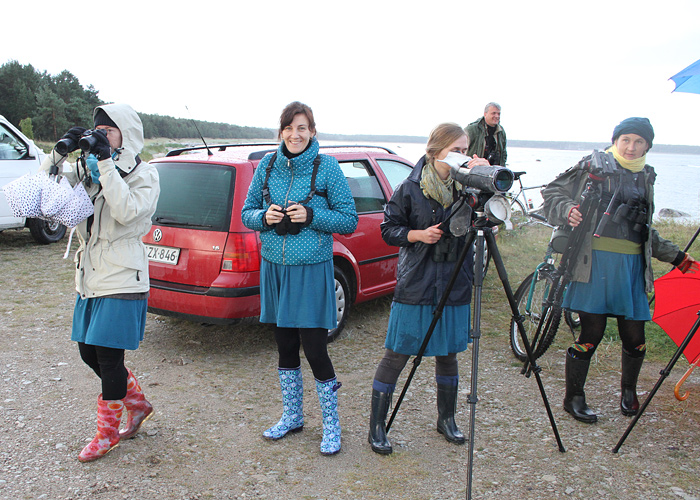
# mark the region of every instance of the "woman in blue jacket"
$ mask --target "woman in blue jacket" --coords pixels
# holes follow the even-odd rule
[[[455,269],[456,261],[465,244],[465,237],[455,237],[442,231],[439,226],[448,216],[462,186],[451,178],[449,165],[441,161],[451,152],[466,154],[469,138],[458,124],[445,123],[438,126],[431,132],[426,148],[426,155],[420,159],[410,176],[398,186],[385,209],[384,220],[381,225],[382,237],[388,244],[400,247],[397,280],[385,343],[386,351],[376,371],[372,392],[369,440],[372,450],[380,454],[391,454],[393,449],[386,435],[385,420],[397,380],[409,357],[418,353],[433,318],[433,313]],[[424,355],[436,357],[436,371],[438,416],[437,429],[450,443],[463,444],[466,440],[457,427],[454,418],[458,385],[458,367],[456,353],[466,350],[469,340],[471,291],[473,274],[471,249],[458,273],[458,277],[449,295],[441,318],[435,328]],[[467,166],[488,165],[488,161],[474,157]]]
[[[323,455],[337,454],[341,446],[341,432],[337,410],[337,391],[341,384],[337,380],[327,349],[328,330],[337,327],[333,262],[333,233],[350,234],[356,229],[358,218],[347,181],[336,159],[320,153],[312,109],[297,101],[285,106],[280,119],[279,137],[282,141],[276,153],[265,155],[256,169],[242,212],[242,219],[246,227],[260,232],[262,260],[260,274],[261,322],[274,324],[279,356],[278,372],[283,399],[283,413],[279,422],[263,432],[265,438],[273,440],[281,439],[288,433],[302,430],[304,423],[302,378],[299,351],[301,345],[312,369],[323,415],[323,438],[320,448]]]

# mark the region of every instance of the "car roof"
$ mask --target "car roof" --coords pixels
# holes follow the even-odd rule
[[[177,157],[181,157],[186,160],[201,160],[206,159],[230,162],[257,162],[267,154],[276,152],[280,143],[240,143],[238,144],[218,144],[186,147],[169,151],[165,158],[170,159]],[[398,157],[395,152],[386,147],[369,145],[347,144],[349,145],[324,145],[320,147],[322,153],[338,156],[361,153],[369,155],[392,156]]]

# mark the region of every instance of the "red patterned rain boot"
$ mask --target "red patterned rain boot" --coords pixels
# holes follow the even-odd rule
[[[121,420],[124,405],[122,400],[103,400],[101,393],[98,399],[97,433],[95,437],[81,452],[79,456],[79,461],[83,462],[87,462],[95,460],[103,456],[112,449],[118,445],[120,439],[119,434],[119,427]]]
[[[128,373],[127,388],[127,393],[123,401],[128,413],[126,427],[118,432],[120,439],[128,439],[134,436],[138,431],[142,423],[152,416],[154,411],[152,406],[145,398],[138,382],[131,370],[127,369]]]

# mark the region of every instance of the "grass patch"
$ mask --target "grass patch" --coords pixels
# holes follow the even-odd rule
[[[535,225],[516,228],[510,231],[500,231],[497,237],[497,244],[505,265],[510,285],[514,293],[523,279],[528,276],[543,259],[552,230],[542,225]],[[491,262],[482,290],[482,334],[509,338],[511,314],[503,287],[494,266]],[[677,347],[664,331],[651,321],[646,324],[647,359],[653,361],[667,361],[673,354]],[[694,225],[664,220],[654,225],[662,237],[671,240],[683,249],[698,228]],[[573,337],[562,320],[560,330],[551,349],[570,345]],[[605,335],[604,342],[620,344],[616,320],[609,320]],[[670,264],[651,259],[655,278],[660,277],[671,269]],[[696,250],[700,243],[694,243],[689,252],[700,259],[700,251]]]

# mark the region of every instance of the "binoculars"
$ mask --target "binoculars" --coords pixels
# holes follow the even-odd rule
[[[92,130],[86,130],[83,135],[77,142],[73,139],[69,137],[64,137],[56,143],[55,148],[56,152],[63,156],[79,148],[86,153],[90,152],[97,144],[97,139],[91,135],[96,131]]]
[[[278,235],[283,236],[287,234],[295,235],[299,233],[304,223],[294,223],[286,212],[286,210],[282,210],[283,216],[282,220],[278,223],[274,225],[275,230]]]

